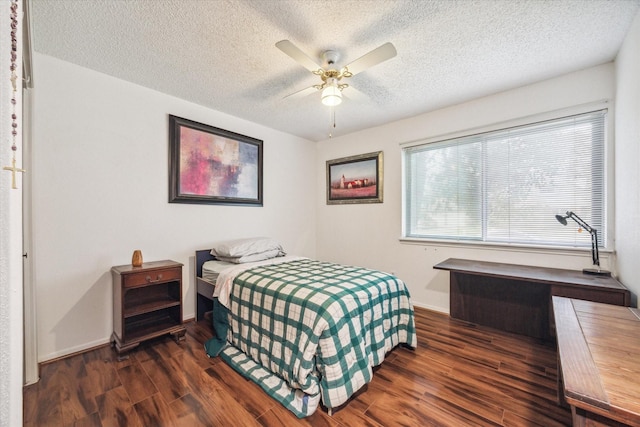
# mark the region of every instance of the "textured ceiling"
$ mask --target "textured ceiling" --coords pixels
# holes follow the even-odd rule
[[[320,64],[322,52],[331,48],[341,54],[337,64],[342,67],[386,42],[394,43],[398,56],[351,77],[348,83],[365,96],[348,98],[351,87],[344,90],[345,101],[335,109],[336,123],[334,137],[614,60],[640,4],[640,0],[407,0],[343,1],[326,0],[31,0],[34,51],[42,53],[245,119],[315,141],[327,139],[330,131],[330,108],[321,104],[319,91],[303,98],[282,98],[321,81],[276,47],[275,43],[286,38]]]

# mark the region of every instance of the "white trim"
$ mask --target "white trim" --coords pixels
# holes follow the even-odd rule
[[[39,379],[39,373],[37,347],[37,321],[35,280],[33,267],[34,261],[32,222],[32,177],[33,167],[31,146],[32,136],[32,118],[33,90],[23,89],[23,145],[23,166],[30,173],[23,175],[23,251],[26,255],[23,259],[23,265],[24,307],[23,311],[24,319],[24,381],[25,385],[36,383]]]
[[[450,313],[449,309],[443,309],[442,307],[430,305],[428,304],[424,304],[417,302],[413,301],[412,303],[414,307],[418,307],[445,314],[449,315]]]
[[[79,345],[71,347],[45,355],[41,355],[38,363],[45,363],[52,360],[65,357],[71,355],[84,352],[91,349],[104,346],[111,343],[110,338],[102,339],[96,340]]]
[[[403,142],[399,144],[402,149],[448,140],[510,128],[527,125],[548,120],[558,119],[562,117],[576,115],[604,109],[610,109],[612,103],[608,100],[599,100],[599,101],[587,103],[566,108],[559,109],[543,113],[539,113],[514,119],[509,120],[447,133],[441,134],[427,138]]]
[[[22,43],[23,49],[23,56],[22,60],[23,68],[23,87],[28,88],[33,88],[33,76],[32,43],[32,34],[30,14],[30,7],[31,0],[23,0],[23,39]]]
[[[22,389],[24,377],[23,328],[23,282],[22,259],[22,176],[16,176],[18,189],[11,189],[11,174],[4,170],[0,170],[0,348],[0,427],[23,426],[23,396]],[[11,1],[0,1],[0,28],[3,32],[0,47],[0,92],[2,96],[0,100],[0,146],[2,163],[0,167],[6,166],[11,158],[11,147],[13,139],[9,125],[13,109],[10,100],[13,89],[10,82],[10,57],[11,43],[7,40],[9,36]],[[22,76],[22,1],[18,1],[17,63],[16,76]],[[16,142],[21,149],[22,130],[22,118],[18,118],[18,124]],[[22,105],[22,91],[17,90],[16,95],[16,111],[20,113]],[[17,164],[21,165],[23,153],[19,149],[16,155]]]
[[[580,253],[591,253],[591,247],[574,247],[541,245],[492,242],[464,240],[426,239],[422,238],[400,237],[398,241],[402,244],[435,247],[444,247],[457,248],[464,247],[478,249],[502,251],[506,250],[514,252],[548,254],[574,256]],[[613,253],[613,250],[605,248],[599,248],[599,254],[605,254],[602,258],[606,259],[608,255]]]

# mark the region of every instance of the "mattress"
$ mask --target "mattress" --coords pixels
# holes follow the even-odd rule
[[[202,278],[205,280],[215,284],[220,272],[227,268],[238,265],[233,263],[223,261],[215,260],[211,260],[204,263],[202,267]]]

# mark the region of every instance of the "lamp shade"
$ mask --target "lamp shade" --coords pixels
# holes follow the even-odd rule
[[[342,97],[340,89],[334,85],[327,85],[322,92],[322,104],[329,106],[334,106],[339,105],[342,101]]]

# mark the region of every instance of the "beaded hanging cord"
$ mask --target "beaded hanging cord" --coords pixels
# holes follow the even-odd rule
[[[12,106],[11,123],[12,144],[11,148],[12,152],[12,161],[11,166],[5,166],[3,169],[11,172],[12,176],[12,189],[17,189],[16,180],[16,172],[21,173],[27,172],[23,169],[16,167],[17,139],[18,118],[17,113],[17,82],[18,78],[16,73],[17,67],[17,39],[18,17],[18,0],[11,0],[11,63],[10,68],[11,72],[12,94],[11,102]]]

